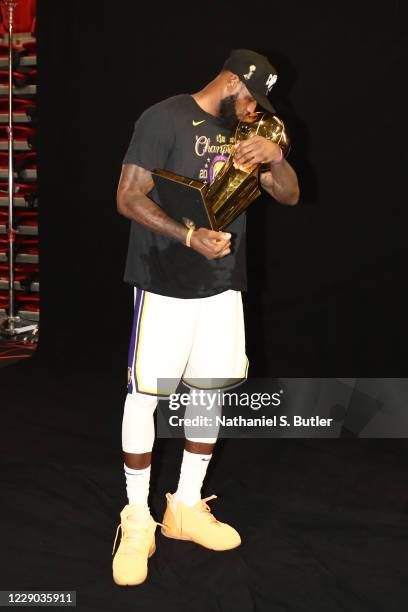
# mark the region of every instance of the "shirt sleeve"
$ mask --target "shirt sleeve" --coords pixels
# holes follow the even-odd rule
[[[128,163],[137,165],[147,170],[151,171],[155,168],[164,168],[168,159],[171,150],[174,144],[175,137],[172,118],[168,111],[160,106],[160,104],[157,104],[144,111],[135,123],[133,134],[126,154],[123,161],[124,164]]]

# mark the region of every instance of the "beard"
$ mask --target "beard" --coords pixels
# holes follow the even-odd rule
[[[238,124],[239,120],[236,113],[236,103],[237,95],[229,95],[220,100],[219,113],[220,118],[227,128],[234,130]]]

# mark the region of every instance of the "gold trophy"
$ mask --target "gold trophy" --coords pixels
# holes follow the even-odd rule
[[[211,184],[184,177],[168,171],[155,168],[151,174],[159,194],[161,205],[168,214],[188,227],[210,227],[214,230],[222,230],[238,217],[261,193],[259,186],[259,176],[261,164],[255,164],[249,167],[239,166],[234,159],[234,151],[232,151],[228,159]],[[258,112],[251,115],[250,120],[239,122],[235,134],[235,145],[258,134],[280,145],[285,158],[289,152],[290,146],[283,121],[276,116],[265,112]]]

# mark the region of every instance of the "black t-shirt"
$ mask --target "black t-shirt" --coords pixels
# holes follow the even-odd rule
[[[220,119],[204,111],[190,94],[181,94],[162,101],[145,110],[136,122],[132,138],[123,162],[137,165],[151,171],[156,167],[168,170],[187,177],[210,183],[225,161],[234,142],[234,133],[226,127]],[[229,289],[246,290],[245,212],[224,230],[231,233],[231,254],[211,261],[178,241],[149,230],[136,222],[131,222],[129,242],[124,279],[128,283],[157,294],[180,298],[199,298],[217,294]],[[158,191],[154,188],[147,196],[160,205]]]

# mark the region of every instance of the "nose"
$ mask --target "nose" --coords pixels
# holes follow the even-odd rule
[[[256,100],[251,100],[247,106],[247,113],[250,114],[254,113],[256,108],[257,104]]]

